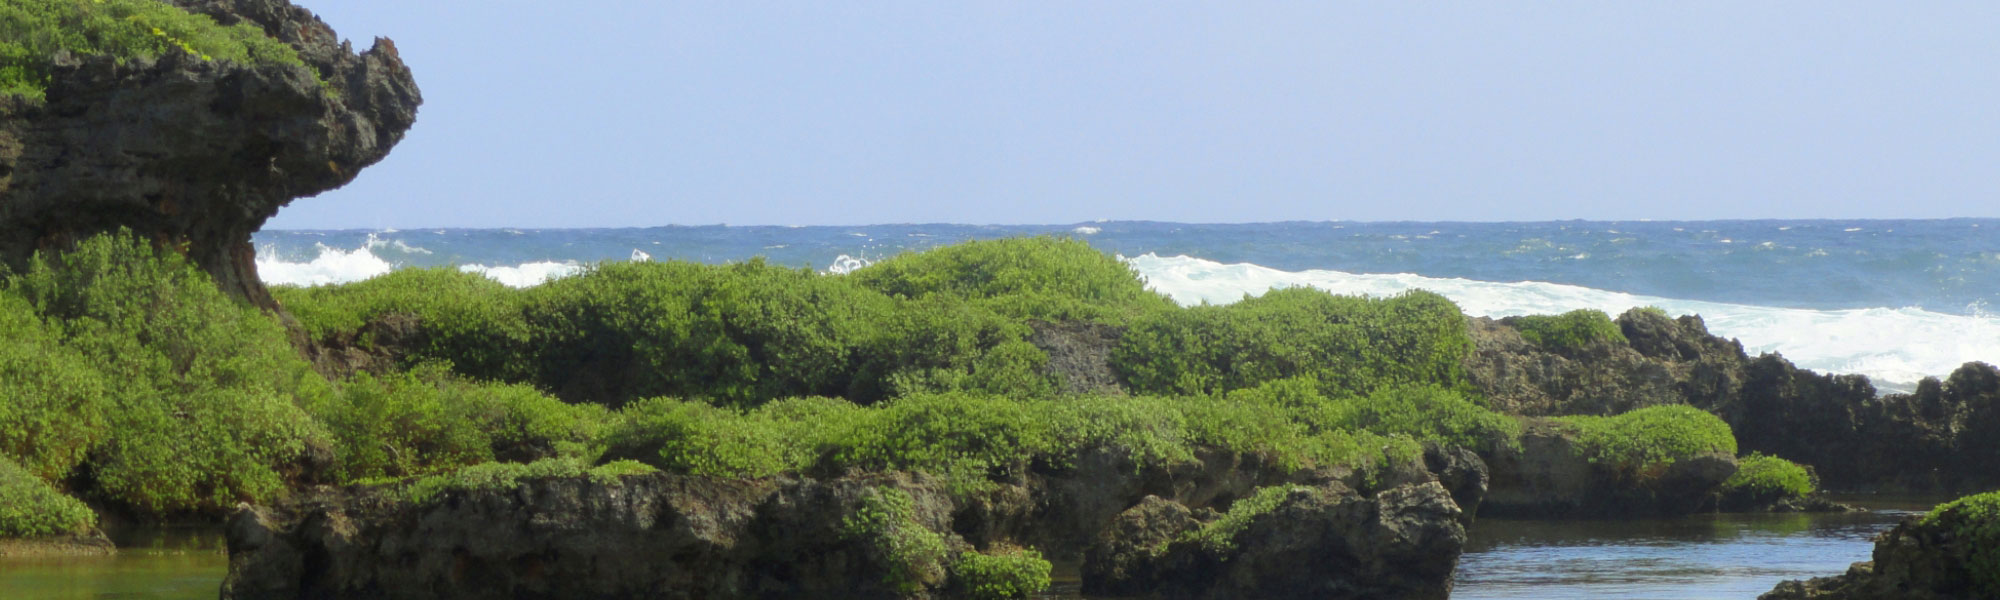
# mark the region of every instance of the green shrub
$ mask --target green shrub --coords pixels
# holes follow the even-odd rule
[[[1257,518],[1274,510],[1295,492],[1312,492],[1311,488],[1289,485],[1261,487],[1250,496],[1236,500],[1222,517],[1182,535],[1181,540],[1195,543],[1213,552],[1225,555],[1235,549],[1235,538]]]
[[[1025,340],[1032,330],[1023,323],[957,296],[935,295],[918,298],[894,300],[887,310],[872,314],[870,331],[855,351],[855,374],[845,397],[864,404],[904,394],[922,392],[970,391],[1027,396],[1045,396],[1053,393],[1058,382],[1045,369],[1048,355]]]
[[[361,333],[368,321],[399,313],[415,317],[420,327],[419,347],[405,349],[409,367],[425,361],[447,361],[460,373],[485,379],[522,380],[530,374],[527,359],[530,353],[527,325],[519,307],[521,293],[483,275],[446,268],[427,269],[401,269],[362,281],[338,285],[308,287],[274,286],[271,293],[313,338],[323,343],[340,340],[367,348],[376,342]]]
[[[914,500],[907,492],[894,488],[882,487],[868,489],[859,510],[843,519],[841,529],[843,537],[867,545],[889,568],[884,583],[900,594],[913,594],[943,580],[946,576],[944,562],[947,550],[943,537],[914,520]]]
[[[1456,388],[1464,386],[1462,360],[1472,349],[1463,315],[1454,303],[1433,293],[1414,291],[1388,299],[1336,296],[1311,288],[1289,288],[1226,306],[1204,306],[1152,314],[1134,321],[1111,355],[1112,367],[1130,388],[1142,393],[1208,394],[1255,387],[1265,382],[1301,376],[1315,377],[1326,396],[1362,395],[1392,384],[1435,384]]]
[[[86,453],[102,441],[109,429],[110,398],[99,373],[74,352],[62,345],[58,333],[45,326],[24,298],[0,290],[0,457],[11,457],[27,470],[44,479],[60,480],[85,459]]]
[[[529,463],[515,463],[493,462],[468,466],[411,480],[398,490],[406,501],[419,505],[433,502],[449,492],[468,492],[510,490],[517,487],[525,480],[589,477],[601,482],[615,482],[624,477],[656,472],[649,466],[629,461],[617,461],[594,467],[576,458],[559,457],[539,460]]]
[[[963,597],[975,600],[1003,600],[1024,598],[1047,589],[1051,583],[1052,566],[1038,551],[1022,549],[1003,549],[989,554],[968,551],[961,553],[952,566],[953,582]]]
[[[1464,398],[1459,392],[1434,385],[1398,385],[1380,389],[1364,397],[1351,397],[1326,402],[1309,413],[1309,422],[1323,430],[1361,430],[1388,436],[1403,436],[1475,449],[1488,449],[1492,443],[1516,443],[1521,431],[1520,423],[1515,418],[1492,411]]]
[[[521,462],[559,456],[588,460],[595,457],[594,439],[603,417],[601,407],[568,405],[525,386],[462,381],[436,365],[379,377],[361,373],[340,385],[337,393],[311,406],[311,411],[338,440],[336,478],[340,481],[408,477],[501,459]]]
[[[1738,471],[1722,485],[1726,494],[1739,494],[1762,501],[1772,501],[1785,498],[1799,499],[1809,497],[1817,491],[1817,479],[1808,468],[1778,457],[1755,453],[1739,460]]]
[[[285,330],[274,318],[225,296],[205,275],[177,254],[156,251],[151,244],[123,232],[86,239],[69,252],[36,255],[27,272],[7,279],[7,289],[28,299],[41,319],[61,332],[63,344],[102,375],[110,397],[107,433],[88,456],[96,492],[144,513],[223,510],[241,501],[268,501],[281,493],[309,467],[308,457],[331,445],[323,429],[299,407],[328,392],[327,386],[289,343]]]
[[[758,259],[745,263],[715,267],[681,262],[606,263],[584,274],[554,281],[526,291],[525,309],[536,354],[536,381],[572,399],[595,399],[616,405],[630,399],[655,396],[699,397],[726,404],[749,406],[785,396],[842,395],[851,383],[853,350],[869,335],[873,318],[887,309],[888,299],[861,289],[839,278],[770,266]]]
[[[304,66],[296,51],[247,22],[224,28],[207,15],[196,15],[159,0],[9,0],[0,6],[0,93],[40,99],[46,87],[56,52],[64,50],[83,55],[100,54],[123,60],[158,56],[177,51],[206,60],[223,60],[246,64],[278,64]]]
[[[1626,339],[1620,327],[1603,311],[1592,309],[1579,309],[1559,315],[1532,315],[1508,318],[1502,321],[1518,330],[1521,336],[1528,341],[1547,349],[1566,352],[1579,350],[1594,343],[1607,342],[1625,343]]]
[[[6,458],[0,458],[0,537],[19,537],[53,535],[84,532],[95,526],[97,515],[79,500],[62,494],[44,481]]]
[[[1578,433],[1577,450],[1592,461],[1634,476],[1647,477],[1679,460],[1707,453],[1735,454],[1737,449],[1735,438],[1727,423],[1707,412],[1687,405],[1661,405],[1644,408],[1612,417],[1582,416],[1559,417],[1554,420],[1574,428]]]
[[[2000,492],[1990,492],[1963,497],[1935,508],[1922,519],[1921,524],[1950,532],[1958,554],[1955,558],[1962,563],[1970,575],[1979,597],[2000,597]]]
[[[654,398],[631,402],[622,409],[606,437],[610,457],[627,457],[672,472],[724,477],[761,477],[804,470],[814,458],[808,438],[810,423],[745,416],[740,410],[668,398]]]
[[[1129,265],[1078,240],[1046,237],[973,241],[900,255],[855,271],[847,276],[869,289],[911,300],[939,294],[967,298],[1014,319],[1087,320],[1120,325],[1139,315],[1176,308],[1166,296],[1148,290],[1136,271]]]

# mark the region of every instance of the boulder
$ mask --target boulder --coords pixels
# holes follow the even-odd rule
[[[292,200],[338,188],[352,181],[361,170],[383,159],[412,125],[422,96],[391,40],[379,38],[360,54],[310,12],[281,0],[169,0],[174,4],[227,25],[248,22],[296,48],[306,66],[252,65],[206,60],[178,52],[121,62],[105,56],[59,56],[43,104],[14,97],[0,98],[0,264],[20,269],[37,250],[60,248],[94,234],[126,228],[186,255],[231,294],[267,308],[276,308],[256,273],[250,235]]]
[[[1460,510],[1444,487],[1436,482],[1398,486],[1367,496],[1334,481],[1318,487],[1292,486],[1270,510],[1245,517],[1233,514],[1222,519],[1243,518],[1224,533],[1195,534],[1220,522],[1198,523],[1183,506],[1153,498],[1125,512],[1086,555],[1084,592],[1171,598],[1438,599],[1448,598],[1451,578],[1466,539]]]

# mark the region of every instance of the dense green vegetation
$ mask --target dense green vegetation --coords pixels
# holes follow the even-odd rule
[[[62,494],[45,481],[5,458],[0,456],[0,537],[52,535],[83,532],[94,526],[97,516],[80,501]]]
[[[1533,315],[1508,318],[1504,321],[1519,331],[1520,335],[1528,341],[1548,349],[1563,352],[1575,351],[1596,343],[1608,341],[1622,343],[1626,341],[1621,329],[1605,312],[1593,309],[1580,309],[1557,315]]]
[[[1584,416],[1559,417],[1554,419],[1578,431],[1577,450],[1596,464],[1608,466],[1636,479],[1651,479],[1661,470],[1679,460],[1709,453],[1735,454],[1737,449],[1735,438],[1728,424],[1712,414],[1684,405],[1664,405],[1644,408],[1612,417]]]
[[[81,465],[84,484],[106,499],[143,513],[220,510],[243,500],[269,500],[287,488],[332,445],[325,429],[300,407],[305,401],[329,393],[329,387],[287,342],[283,328],[269,316],[225,297],[206,276],[176,254],[156,252],[150,244],[122,234],[95,238],[64,254],[38,256],[26,272],[7,278],[0,309],[13,348],[45,348],[43,356],[12,364],[30,366],[5,384],[16,394],[0,417],[25,428],[9,430],[6,451],[42,476],[57,479]]]
[[[1471,350],[1471,341],[1458,307],[1443,296],[1417,290],[1388,299],[1336,296],[1308,288],[1281,289],[1225,306],[1206,306],[1150,313],[1135,320],[1112,355],[1113,366],[1130,387],[1141,393],[1209,394],[1254,387],[1269,381],[1302,376],[1314,377],[1325,395],[1336,397],[1369,393],[1394,384],[1437,384],[1453,387],[1463,386],[1462,360]]]
[[[977,600],[1003,600],[1023,598],[1046,589],[1050,586],[1052,565],[1034,550],[1007,548],[988,553],[962,552],[952,565],[953,581],[961,597]]]
[[[1938,527],[1949,532],[1962,555],[1957,557],[1971,574],[1979,597],[2000,597],[2000,492],[1988,492],[1964,497],[1937,507],[1923,518],[1923,525]]]
[[[910,594],[944,581],[947,575],[945,561],[948,550],[943,537],[914,520],[914,499],[906,492],[897,488],[882,487],[869,489],[859,510],[847,516],[840,525],[843,538],[863,544],[877,559],[891,567],[883,582],[898,594]]]
[[[1085,320],[1119,324],[1149,313],[1169,311],[1175,307],[1167,297],[1147,289],[1132,267],[1077,240],[1044,237],[977,241],[900,255],[855,272],[851,278],[861,286],[895,297],[913,299],[939,295],[967,299],[1014,319]]]
[[[181,52],[205,60],[224,60],[247,64],[273,64],[304,65],[294,49],[246,22],[224,28],[206,15],[196,15],[159,0],[8,0],[0,5],[0,96],[11,95],[40,99],[45,91],[56,52],[65,51],[82,55],[103,54],[122,60]]]
[[[1754,453],[1739,460],[1739,469],[1723,486],[1725,494],[1737,494],[1758,502],[1768,502],[1786,498],[1799,499],[1811,496],[1817,492],[1817,479],[1809,468],[1778,457]]]

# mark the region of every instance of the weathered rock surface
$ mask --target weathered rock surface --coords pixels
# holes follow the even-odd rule
[[[1620,517],[1688,514],[1717,507],[1721,485],[1738,470],[1735,458],[1722,454],[1710,454],[1677,461],[1662,472],[1637,480],[1606,465],[1595,464],[1577,450],[1576,434],[1554,422],[1531,419],[1525,423],[1519,448],[1501,445],[1489,462],[1491,482],[1480,515],[1510,517]]]
[[[232,562],[222,598],[884,598],[925,597],[944,582],[924,580],[912,594],[893,588],[888,575],[899,568],[875,548],[842,532],[843,518],[859,512],[869,489],[898,489],[914,498],[913,518],[931,530],[945,530],[950,505],[935,480],[897,475],[858,476],[824,481],[808,479],[734,480],[651,474],[608,483],[585,477],[529,481],[515,489],[447,493],[432,503],[411,504],[378,494],[348,495],[283,509],[243,508],[231,517],[227,533]]]
[[[1314,576],[1342,578],[1365,572],[1374,586],[1444,589],[1463,541],[1463,511],[1423,465],[1403,465],[1368,478],[1345,470],[1288,472],[1243,456],[1206,451],[1197,463],[1169,469],[1138,470],[1118,452],[1097,451],[1063,470],[1041,469],[968,498],[954,498],[927,475],[853,473],[825,478],[717,479],[662,474],[626,477],[613,484],[586,478],[536,480],[508,490],[447,492],[434,501],[414,505],[381,491],[330,492],[291,506],[240,509],[229,526],[231,565],[223,598],[949,598],[955,589],[946,559],[966,550],[1027,546],[1059,561],[1077,560],[1134,506],[1175,506],[1190,519],[1215,519],[1215,510],[1264,486],[1291,483],[1322,492],[1286,505],[1281,518],[1310,524],[1317,533],[1302,538],[1279,521],[1250,528],[1242,554],[1214,566],[1247,577],[1279,577],[1305,556],[1341,556]],[[843,531],[843,523],[864,510],[864,498],[878,489],[900,490],[912,499],[911,521],[942,540],[945,556],[907,565]],[[1453,474],[1462,493],[1478,495],[1476,468],[1458,463]],[[1149,563],[1135,557],[1126,568],[1144,571]],[[1281,579],[1258,584],[1283,590]]]
[[[1920,518],[1911,518],[1877,538],[1872,561],[1855,563],[1845,574],[1802,581],[1785,581],[1770,592],[1759,596],[1759,600],[1972,600],[1993,597],[1975,580],[1974,567],[1968,559],[1975,552],[1992,553],[1992,548],[1980,548],[1941,525],[1923,523]]]
[[[44,105],[17,98],[0,98],[0,262],[18,268],[37,250],[60,247],[91,235],[124,227],[186,254],[229,292],[266,308],[275,307],[256,274],[250,235],[289,201],[344,186],[364,168],[382,160],[412,125],[422,97],[391,40],[376,38],[372,48],[359,54],[310,12],[282,0],[168,0],[226,25],[247,21],[297,48],[307,67],[206,61],[180,53],[122,63],[100,56],[59,56]]]
[[[1717,414],[1732,426],[1742,451],[1770,454],[1814,467],[1826,487],[1837,489],[1902,489],[1932,491],[1964,491],[2000,485],[2000,473],[1984,466],[2000,458],[2000,371],[1983,363],[1967,363],[1944,381],[1926,380],[1912,393],[1881,396],[1865,376],[1826,375],[1799,368],[1777,354],[1749,357],[1739,343],[1710,335],[1698,316],[1674,318],[1636,308],[1616,318],[1627,343],[1607,341],[1568,351],[1548,350],[1527,341],[1505,323],[1483,318],[1468,319],[1476,350],[1465,362],[1470,379],[1503,412],[1533,416],[1618,414],[1657,404],[1689,404]]]
[[[1432,599],[1448,598],[1451,578],[1466,538],[1460,510],[1444,487],[1435,482],[1397,486],[1372,495],[1360,494],[1335,481],[1319,487],[1296,486],[1273,510],[1255,516],[1220,544],[1183,537],[1204,525],[1180,504],[1151,497],[1121,515],[1086,555],[1084,589],[1088,593],[1174,598]]]

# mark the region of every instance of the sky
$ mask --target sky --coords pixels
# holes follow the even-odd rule
[[[297,0],[363,49],[374,36],[393,37],[426,97],[415,127],[389,157],[345,188],[292,203],[266,226],[283,229],[419,227],[618,227],[674,225],[846,225],[884,223],[1070,223],[1103,219],[1196,222],[1335,220],[1505,221],[1579,219],[1914,218],[2000,217],[2000,2],[1055,2],[689,2],[649,0]]]

